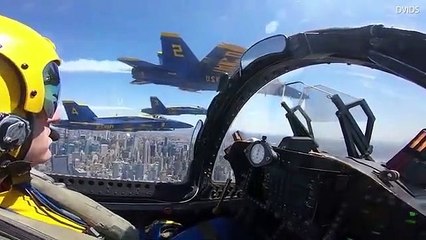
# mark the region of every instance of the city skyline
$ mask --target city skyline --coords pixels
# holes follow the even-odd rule
[[[178,133],[160,136],[148,132],[142,133],[98,132],[86,131],[62,131],[60,141],[52,143],[51,150],[53,155],[50,162],[39,168],[41,171],[70,175],[112,179],[152,181],[182,181],[188,166],[188,154],[190,139],[191,135]],[[176,179],[171,179],[173,175]]]

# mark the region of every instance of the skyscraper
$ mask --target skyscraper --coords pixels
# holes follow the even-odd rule
[[[151,162],[151,146],[149,140],[146,140],[144,147],[144,158],[143,160],[145,164],[150,164]]]
[[[52,172],[62,174],[70,174],[69,163],[69,156],[67,155],[55,155],[57,156],[53,156],[51,160],[52,168]]]

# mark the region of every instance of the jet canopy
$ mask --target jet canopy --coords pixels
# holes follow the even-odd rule
[[[219,93],[210,105],[211,112],[206,120],[204,129],[199,137],[201,144],[196,147],[199,157],[208,159],[213,156],[214,167],[211,175],[214,180],[227,180],[229,164],[223,157],[225,149],[233,143],[237,132],[245,139],[255,138],[262,139],[263,135],[272,146],[279,147],[285,137],[298,137],[311,138],[317,146],[317,152],[325,152],[338,157],[350,157],[368,162],[384,163],[390,160],[414,138],[424,127],[424,120],[421,116],[426,116],[426,106],[418,101],[425,97],[425,74],[426,66],[418,55],[407,53],[426,49],[421,41],[425,37],[412,32],[388,28],[378,25],[371,25],[358,28],[326,29],[301,33],[289,37],[278,35],[263,39],[251,47],[242,55],[239,69],[230,77],[223,77],[220,82]],[[280,94],[263,94],[265,90]],[[405,45],[405,51],[394,46]],[[205,168],[212,164],[206,160]]]
[[[286,83],[282,83],[279,78],[266,85],[256,94],[251,97],[237,114],[229,129],[222,145],[224,149],[233,142],[233,134],[238,130],[245,139],[252,137],[260,139],[264,136],[275,146],[279,146],[283,138],[290,136],[312,138],[322,151],[327,151],[340,156],[348,156],[372,160],[373,147],[371,141],[375,117],[366,100],[360,97],[355,97],[348,94],[320,84],[310,85],[300,81]],[[261,93],[262,89],[271,86],[284,89],[282,97],[275,97]],[[298,98],[289,97],[286,93],[288,86],[299,91],[303,94]]]

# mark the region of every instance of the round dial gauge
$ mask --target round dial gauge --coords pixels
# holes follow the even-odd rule
[[[264,158],[265,156],[265,150],[262,144],[256,144],[251,147],[250,155],[251,161],[255,164],[260,164]]]

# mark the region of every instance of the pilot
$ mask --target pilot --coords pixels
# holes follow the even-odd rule
[[[58,138],[58,134],[50,128],[49,124],[58,119],[56,113],[60,88],[60,79],[58,68],[60,61],[53,43],[26,25],[4,16],[0,16],[0,187],[0,221],[19,228],[19,232],[12,228],[0,228],[0,232],[9,232],[14,236],[27,239],[36,236],[41,239],[97,239],[101,236],[105,239],[139,239],[139,233],[128,221],[113,213],[88,197],[59,185],[46,175],[32,169],[35,165],[44,163],[52,157],[49,148],[50,143]]]

